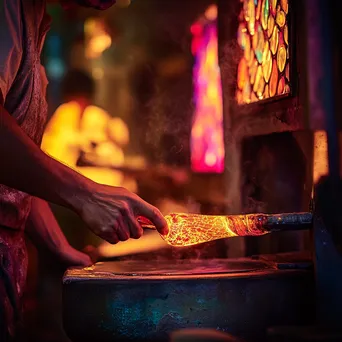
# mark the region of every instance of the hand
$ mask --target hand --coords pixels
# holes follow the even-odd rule
[[[168,231],[167,223],[161,213],[156,208],[144,201],[139,197],[123,188],[111,187],[93,183],[88,194],[82,198],[80,202],[82,203],[78,212],[83,220],[95,234],[112,244],[116,244],[120,241],[125,241],[131,238],[137,239],[141,237],[143,233],[143,229],[138,223],[136,218],[140,216],[144,217],[151,221],[156,228],[162,235],[166,235]]]
[[[99,260],[101,256],[99,252],[99,249],[91,245],[87,245],[82,251],[83,252],[89,256],[93,264],[94,264]]]
[[[68,266],[83,266],[85,267],[90,266],[94,263],[90,256],[86,254],[75,249],[69,245],[67,245],[57,251],[57,258],[64,264]]]

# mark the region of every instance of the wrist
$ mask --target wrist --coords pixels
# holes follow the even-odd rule
[[[75,213],[80,214],[82,211],[85,204],[90,198],[92,194],[94,186],[94,182],[80,175],[80,177],[71,182],[73,184],[69,187],[67,189],[62,195],[62,199],[65,204],[65,206],[74,211]]]

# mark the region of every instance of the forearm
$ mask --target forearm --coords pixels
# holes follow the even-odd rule
[[[0,160],[2,161],[0,169],[0,183],[54,203],[74,209],[81,205],[79,198],[88,191],[91,182],[81,175],[53,159],[44,153],[21,129],[13,118],[0,106]]]
[[[43,248],[48,250],[53,253],[57,253],[62,250],[69,246],[68,242],[60,228],[60,227],[53,214],[47,202],[38,198],[33,197],[31,211],[27,221],[26,228],[26,232],[34,244],[39,248]]]
[[[48,204],[43,200],[33,197],[31,211],[26,224],[26,232],[38,250],[43,251],[47,251],[56,257],[58,261],[68,266],[88,266],[92,264],[92,261],[88,255],[78,251],[71,246],[65,237]]]

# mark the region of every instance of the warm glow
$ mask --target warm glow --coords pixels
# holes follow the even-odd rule
[[[169,227],[169,232],[167,236],[164,236],[165,241],[172,246],[179,247],[194,245],[219,239],[240,236],[257,236],[267,234],[267,232],[262,225],[267,216],[262,214],[239,215],[233,216],[214,216],[194,214],[171,214],[165,216]]]
[[[95,167],[78,167],[76,166],[81,150],[85,152],[92,152],[95,156],[93,162],[99,166],[122,166],[124,163],[124,154],[120,146],[128,143],[129,139],[129,134],[128,129],[124,122],[118,118],[112,119],[107,112],[95,106],[90,106],[86,107],[82,116],[82,110],[80,106],[77,102],[70,102],[62,105],[57,109],[47,126],[43,139],[42,145],[42,149],[48,154],[72,168],[76,170],[88,178],[99,183],[116,186],[122,185],[123,177],[122,173],[103,167],[99,168]],[[98,145],[95,147],[91,146],[94,143]]]
[[[212,5],[206,10],[205,15],[206,19],[210,21],[213,21],[217,19],[217,7],[216,5]]]
[[[316,184],[322,176],[326,176],[327,175],[329,170],[328,161],[328,152],[327,135],[325,131],[318,131],[314,133],[314,154],[313,159],[314,157],[313,164],[313,180],[314,184]]]
[[[170,247],[164,240],[160,238],[160,234],[156,231],[145,231],[143,236],[139,240],[134,239],[130,239],[126,241],[113,245],[105,242],[98,247],[98,251],[100,256],[104,258],[110,258],[123,256],[156,251]]]
[[[104,72],[103,68],[101,68],[97,67],[92,70],[92,74],[93,78],[97,80],[101,80],[104,76]]]
[[[85,23],[84,29],[87,40],[86,51],[86,57],[90,59],[98,58],[103,52],[111,46],[112,40],[110,36],[106,31],[104,23],[100,19],[96,19],[90,18]]]
[[[115,6],[122,7],[127,7],[131,4],[131,0],[117,0],[115,4],[117,5]]]
[[[240,104],[246,104],[276,96],[290,93],[290,62],[288,28],[288,0],[242,0],[242,6],[239,18],[239,23],[237,36],[237,40],[242,51],[241,58],[238,67],[236,101]]]
[[[191,134],[191,159],[193,172],[212,172],[219,173],[224,171],[224,159],[223,116],[221,80],[218,57],[217,22],[217,7],[212,4],[205,13],[206,21],[201,20],[192,25],[191,30],[193,35],[192,50],[195,57],[195,65],[193,71],[194,94],[195,110],[193,124]]]

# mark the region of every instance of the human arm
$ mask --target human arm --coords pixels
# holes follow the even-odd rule
[[[91,181],[45,154],[25,133],[19,126],[15,120],[5,108],[6,98],[13,84],[22,61],[22,46],[21,0],[2,0],[0,4],[0,149],[1,166],[0,171],[0,183],[54,203],[67,207],[77,213],[81,217],[94,233],[112,243],[125,240],[130,237],[139,238],[143,232],[136,220],[136,216],[144,216],[152,221],[161,233],[165,233],[166,222],[158,210],[135,195],[122,188],[107,187]]]
[[[69,208],[78,214],[95,234],[111,243],[115,243],[126,240],[131,237],[138,238],[142,235],[142,229],[136,221],[136,216],[144,216],[154,223],[161,234],[167,234],[167,225],[163,217],[158,210],[135,195],[122,188],[104,186],[93,182],[43,153],[21,129],[13,119],[0,104],[0,158],[3,162],[0,172],[0,183],[28,193],[32,195]]]
[[[31,211],[26,224],[26,232],[38,250],[47,250],[52,254],[57,257],[58,260],[69,266],[88,266],[92,264],[92,261],[88,255],[76,250],[69,244],[53,214],[47,202],[38,198],[34,197],[32,199]]]

